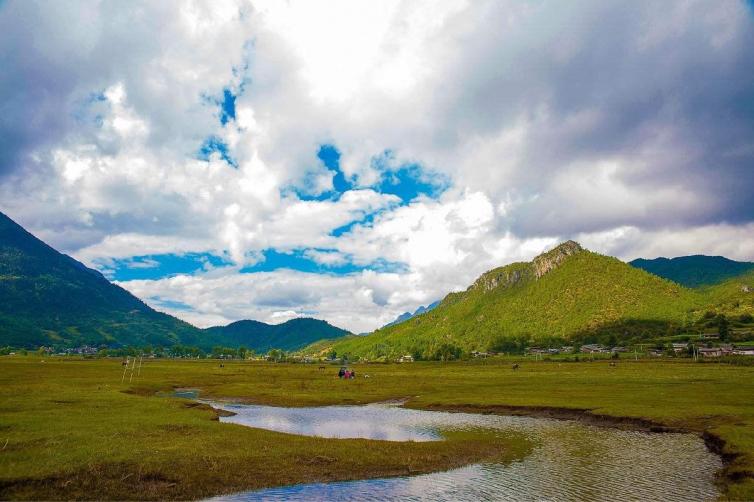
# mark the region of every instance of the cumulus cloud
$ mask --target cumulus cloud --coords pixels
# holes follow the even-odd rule
[[[704,1],[536,3],[488,1],[411,2],[199,0],[187,2],[0,2],[0,96],[0,209],[53,245],[94,266],[155,263],[147,255],[207,253],[227,258],[228,266],[185,275],[122,283],[155,306],[188,305],[172,312],[202,326],[248,317],[275,322],[298,315],[314,315],[357,331],[367,330],[468,284],[485,269],[531,257],[565,238],[577,238],[595,250],[624,257],[707,253],[754,260],[750,234],[754,223],[754,75],[754,15],[746,2],[722,2],[713,9]],[[287,269],[242,274],[271,250],[298,253],[321,268],[320,274]],[[437,191],[404,197],[388,194],[379,181],[412,182],[394,175],[407,165]],[[323,145],[332,145],[340,154],[337,167],[317,156]]]

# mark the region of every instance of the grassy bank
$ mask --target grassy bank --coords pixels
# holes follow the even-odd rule
[[[526,362],[515,372],[507,362],[429,363],[355,366],[359,379],[345,382],[334,377],[336,366],[321,371],[315,366],[236,362],[223,365],[210,361],[148,361],[133,382],[121,384],[120,362],[6,357],[0,359],[0,498],[186,498],[289,483],[395,475],[441,469],[489,458],[509,459],[523,455],[529,446],[523,438],[500,438],[484,434],[450,436],[449,441],[434,443],[393,443],[359,440],[337,440],[300,437],[217,423],[213,411],[182,400],[154,396],[157,392],[179,387],[200,388],[204,396],[283,405],[355,404],[407,397],[410,407],[534,413],[561,408],[586,410],[597,416],[637,418],[720,437],[723,451],[732,458],[723,480],[731,498],[754,499],[754,368],[684,362],[619,362],[615,368],[602,361],[573,363]]]

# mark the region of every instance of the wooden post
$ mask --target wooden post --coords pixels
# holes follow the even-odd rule
[[[140,375],[143,359],[143,354],[140,355],[139,363],[139,367],[137,375],[137,377],[140,377]]]
[[[125,375],[127,368],[128,370],[128,366],[129,362],[127,357],[126,364],[122,366],[124,366],[124,369],[122,377],[122,384],[124,381]]]
[[[130,384],[132,381],[134,372],[136,365],[136,358],[134,358],[132,368],[131,366],[131,370],[129,382]]]

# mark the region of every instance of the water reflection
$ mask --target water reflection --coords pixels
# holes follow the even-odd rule
[[[446,424],[442,414],[434,414],[401,408],[397,406],[378,405],[356,406],[334,406],[315,408],[289,408],[249,405],[220,404],[212,403],[213,406],[237,413],[221,420],[257,428],[302,435],[335,438],[362,438],[393,441],[430,441],[443,439],[436,429]]]
[[[221,420],[261,428],[299,434],[327,437],[425,441],[442,439],[440,430],[479,428],[526,435],[537,444],[532,453],[523,460],[508,465],[494,464],[479,464],[449,471],[418,476],[320,484],[307,484],[242,493],[217,499],[239,501],[270,500],[553,500],[673,500],[682,501],[715,499],[718,495],[714,482],[714,472],[722,466],[719,457],[710,453],[699,438],[690,434],[658,434],[595,427],[576,422],[534,418],[419,411],[384,405],[295,408],[213,404],[238,414]]]

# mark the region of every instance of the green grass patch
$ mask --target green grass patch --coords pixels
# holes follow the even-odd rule
[[[702,364],[685,361],[619,361],[615,367],[602,360],[579,362],[536,362],[520,359],[521,369],[513,371],[508,360],[437,363],[355,365],[359,378],[348,382],[337,379],[335,365],[319,371],[318,366],[239,362],[188,361],[154,360],[145,362],[142,373],[132,384],[121,384],[121,365],[115,360],[87,360],[0,357],[0,447],[8,441],[0,456],[0,498],[96,498],[181,499],[284,484],[400,475],[446,469],[471,462],[520,458],[530,446],[524,438],[501,438],[482,432],[448,433],[448,441],[424,443],[394,443],[378,441],[307,438],[216,422],[214,411],[187,400],[159,397],[155,394],[178,388],[197,388],[207,397],[289,406],[365,403],[406,398],[408,407],[532,413],[539,409],[589,410],[593,415],[640,419],[719,437],[718,446],[731,460],[721,479],[730,498],[754,499],[754,368],[720,364]]]

